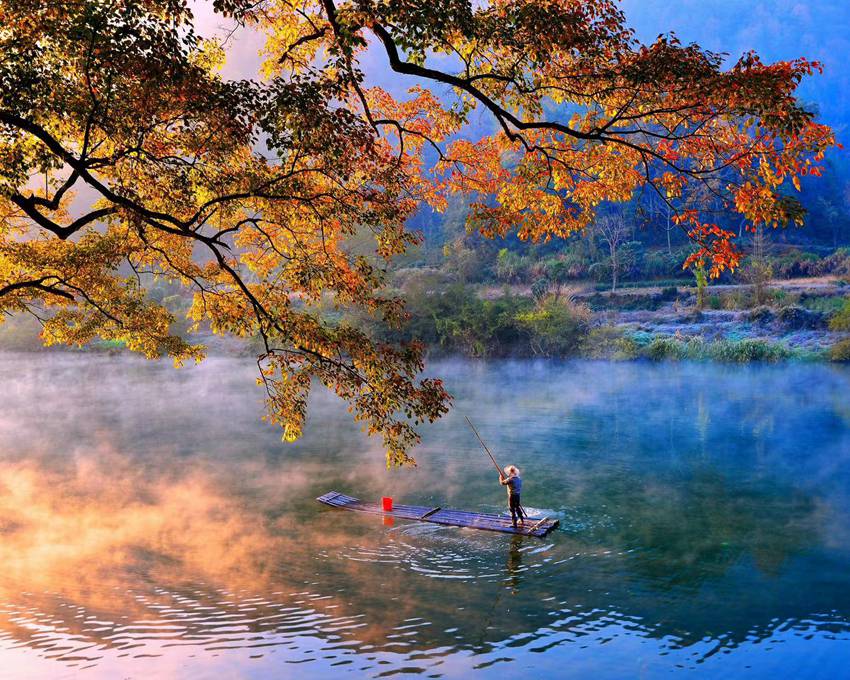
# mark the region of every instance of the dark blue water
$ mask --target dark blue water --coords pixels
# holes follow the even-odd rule
[[[425,431],[417,468],[387,471],[378,444],[365,438],[334,399],[317,393],[304,439],[295,445],[281,444],[279,431],[259,421],[262,411],[250,361],[217,359],[176,372],[168,366],[110,357],[1,355],[0,365],[0,677],[358,678],[415,675],[428,677],[723,678],[842,678],[850,661],[850,369],[821,365],[731,367],[707,364],[620,364],[577,362],[447,362],[431,366],[456,396],[453,413]],[[525,504],[534,512],[560,517],[561,529],[542,540],[419,524],[385,525],[380,518],[326,509],[312,499],[333,488],[368,500],[391,494],[398,501],[492,511],[504,506],[504,491],[463,420],[471,416],[502,463],[523,468]]]

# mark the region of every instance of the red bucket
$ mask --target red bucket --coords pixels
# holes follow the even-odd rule
[[[393,510],[393,499],[390,497],[382,497],[382,508],[384,512],[389,512]]]

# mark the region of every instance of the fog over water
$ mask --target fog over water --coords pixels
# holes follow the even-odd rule
[[[850,659],[850,369],[823,365],[747,366],[580,362],[443,362],[430,365],[455,395],[455,409],[444,420],[425,429],[417,468],[387,471],[378,443],[365,437],[335,398],[316,392],[304,438],[293,446],[280,442],[280,431],[262,422],[262,403],[251,360],[216,358],[176,371],[168,364],[103,355],[0,353],[0,677],[180,678],[267,677],[351,678],[422,674],[427,677],[670,677],[840,678]],[[486,511],[502,510],[505,495],[463,419],[470,416],[502,462],[523,468],[525,505],[561,519],[561,528],[543,540],[400,522],[324,508],[314,498],[332,489],[370,500],[389,494],[399,501]]]

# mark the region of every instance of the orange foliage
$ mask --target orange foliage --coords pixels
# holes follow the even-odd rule
[[[238,82],[222,79],[219,69],[226,56],[223,45],[194,35],[190,10],[165,0],[123,1],[121,12],[96,2],[31,4],[0,0],[0,303],[3,311],[29,311],[43,319],[45,343],[83,344],[100,336],[146,355],[201,360],[204,349],[172,333],[173,315],[144,289],[154,277],[180,284],[194,299],[189,316],[195,327],[260,340],[259,381],[267,391],[270,417],[291,441],[302,431],[310,386],[319,381],[350,402],[354,417],[384,438],[390,464],[404,463],[418,438],[414,425],[443,415],[450,399],[439,380],[421,380],[422,346],[383,346],[327,313],[357,307],[397,323],[403,316],[402,302],[382,289],[387,262],[420,240],[404,224],[423,201],[441,210],[452,193],[465,194],[473,204],[470,224],[489,237],[511,233],[534,241],[568,237],[592,224],[601,203],[627,201],[638,191],[656,192],[698,248],[684,266],[708,264],[712,277],[740,263],[732,232],[708,220],[689,197],[701,192],[755,224],[778,226],[803,220],[794,192],[803,176],[817,176],[835,135],[794,99],[797,85],[821,66],[803,59],[766,64],[750,53],[725,70],[722,57],[666,35],[647,46],[636,40],[616,2],[608,0],[494,0],[490,2],[336,2],[332,0],[218,0],[216,8],[266,34],[264,77]],[[360,63],[369,46],[384,53],[389,69],[412,78],[409,96],[399,99],[367,83]],[[463,136],[472,111],[490,114],[499,131],[478,140]],[[91,202],[78,218],[66,210],[73,192],[81,184]],[[359,255],[350,243],[362,233],[373,236],[372,253]]]

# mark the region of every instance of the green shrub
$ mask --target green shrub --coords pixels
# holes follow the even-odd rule
[[[721,309],[722,305],[720,296],[716,294],[711,294],[708,299],[708,304],[709,308],[713,310],[717,310]]]
[[[603,326],[590,329],[581,344],[580,349],[582,356],[593,359],[624,360],[634,359],[639,356],[640,350],[638,343],[621,329],[613,326]]]
[[[657,337],[641,350],[641,356],[655,361],[668,360],[685,360],[704,361],[708,360],[733,363],[745,363],[761,361],[773,362],[787,359],[797,356],[794,352],[783,345],[759,339],[725,340],[707,342],[698,337],[685,340],[672,337]]]
[[[764,361],[773,362],[787,359],[793,357],[793,352],[783,345],[760,339],[746,339],[737,341],[724,340],[713,343],[710,347],[710,358],[717,361],[737,363],[746,363],[758,361]]]
[[[478,357],[496,356],[509,354],[526,355],[531,354],[529,333],[516,319],[516,315],[532,308],[533,304],[530,298],[509,295],[493,300],[484,300],[478,297],[474,288],[463,284],[442,285],[436,281],[413,278],[404,290],[410,318],[399,330],[369,318],[352,318],[351,323],[365,329],[378,340],[392,342],[419,340],[432,350]]]
[[[829,349],[829,360],[836,362],[850,362],[850,339],[846,339],[835,344]]]
[[[800,304],[805,308],[829,316],[833,316],[843,308],[845,304],[845,300],[841,297],[818,295],[804,295],[801,299]]]
[[[528,332],[516,318],[518,314],[532,306],[529,299],[506,296],[493,300],[480,300],[473,293],[460,300],[450,298],[445,300],[441,310],[431,316],[440,346],[449,351],[456,351],[468,356],[483,357],[510,354],[527,354],[530,340]]]
[[[687,352],[686,343],[671,337],[657,337],[641,350],[641,355],[654,361],[669,360],[679,360],[687,358]]]
[[[517,314],[516,321],[531,334],[530,342],[533,353],[542,356],[565,356],[573,354],[577,351],[587,331],[591,318],[591,312],[586,306],[569,301],[548,297],[537,308]]]
[[[836,312],[831,318],[829,324],[829,328],[834,331],[850,331],[850,297],[844,299],[841,309]]]

